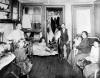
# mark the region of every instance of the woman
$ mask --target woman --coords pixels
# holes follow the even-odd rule
[[[83,40],[81,41],[80,45],[76,47],[79,51],[75,59],[76,59],[75,62],[78,63],[78,61],[83,59],[84,58],[88,56],[91,50],[91,48],[89,44],[88,35],[88,34],[85,30],[84,32],[83,30],[82,35]]]
[[[99,40],[95,40],[92,47],[91,46],[91,51],[89,55],[89,57],[88,55],[85,59],[89,61],[91,61],[91,63],[99,63],[99,57],[100,59],[99,52],[100,47],[99,42],[100,44]]]
[[[61,27],[62,28],[61,31],[60,41],[60,45],[61,53],[60,52],[61,56],[61,57],[65,58],[64,59],[68,57],[68,55],[66,51],[67,49],[66,44],[67,46],[68,38],[68,32],[65,26],[65,24],[62,24]]]

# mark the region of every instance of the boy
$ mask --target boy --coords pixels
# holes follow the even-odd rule
[[[93,44],[92,49],[91,47],[91,51],[89,55],[89,57],[88,55],[85,59],[88,61],[91,61],[91,63],[98,63],[99,61],[99,40],[96,39]]]

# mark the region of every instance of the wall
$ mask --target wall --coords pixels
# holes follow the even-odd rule
[[[66,28],[68,28],[69,35],[70,37],[70,41],[72,38],[72,10],[71,12],[72,8],[71,9],[72,5],[83,4],[93,4],[95,0],[19,0],[20,2],[25,3],[43,3],[45,5],[65,5],[65,20]]]
[[[13,29],[13,24],[8,23],[4,24],[6,23],[0,23],[0,32],[4,32],[4,36],[3,37],[4,41],[6,41],[6,38],[8,35]]]
[[[94,14],[95,20],[94,19],[95,22],[95,29],[94,27],[95,31],[96,37],[97,35],[100,39],[100,2],[97,2],[93,5],[95,5],[94,10],[94,12],[95,16]]]
[[[71,0],[71,4],[72,3],[76,4],[74,3],[79,4],[77,3],[81,4],[79,3],[84,4],[89,4],[94,2],[95,1],[97,0]]]

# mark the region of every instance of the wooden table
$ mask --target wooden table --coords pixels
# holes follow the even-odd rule
[[[0,70],[10,63],[15,59],[15,55],[11,53],[7,53],[7,54],[1,57],[0,60]]]

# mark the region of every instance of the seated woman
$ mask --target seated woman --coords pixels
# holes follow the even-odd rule
[[[99,46],[99,41],[97,39],[94,41],[92,48],[91,48],[91,51],[90,54],[88,56],[82,59],[83,62],[78,63],[78,65],[81,64],[81,65],[84,64],[83,66],[89,65],[87,65],[92,63],[99,63],[99,58],[100,58],[99,56],[99,48],[100,48]],[[82,63],[82,64],[81,63]]]
[[[89,55],[89,56],[86,57],[85,60],[87,63],[83,71],[84,76],[87,78],[90,76],[90,77],[94,75],[94,74],[100,70],[99,65],[100,60],[98,59],[100,59],[100,55],[99,50],[100,52],[100,46],[99,45],[100,41],[96,40],[95,40],[93,45],[91,49],[91,51]],[[83,63],[84,63],[84,62],[83,61]],[[88,63],[89,62],[91,63]]]
[[[91,46],[90,48],[88,37],[88,33],[85,31],[82,32],[82,37],[83,39],[80,44],[80,45],[76,47],[78,49],[78,53],[75,59],[75,63],[76,63],[80,60],[88,56],[91,50]]]
[[[99,45],[99,41],[97,40],[95,40],[91,49],[91,51],[89,55],[89,57],[88,55],[85,59],[88,61],[91,61],[91,63],[98,63],[99,61],[100,56],[99,55],[99,49],[100,49]]]

